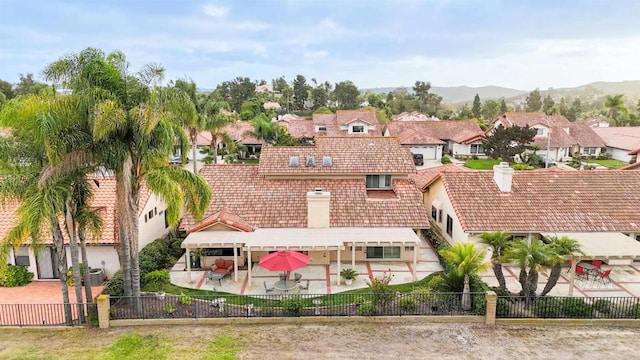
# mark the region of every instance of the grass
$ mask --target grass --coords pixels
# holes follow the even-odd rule
[[[610,169],[618,169],[627,165],[630,165],[626,162],[612,159],[604,159],[600,160],[584,160],[588,163],[594,163],[599,165],[604,166]]]
[[[257,164],[259,163],[259,159],[241,159],[243,160],[238,160],[239,163],[248,164]]]
[[[477,170],[492,170],[494,165],[500,164],[501,160],[493,159],[479,159],[477,160],[467,160],[464,164],[466,167]]]

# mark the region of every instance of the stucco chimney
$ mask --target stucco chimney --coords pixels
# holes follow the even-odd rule
[[[308,228],[326,228],[330,227],[330,192],[325,192],[320,188],[315,188],[315,190],[307,193],[308,218],[307,219]]]
[[[509,167],[509,163],[505,162],[501,162],[500,164],[493,166],[494,176],[494,180],[499,188],[501,192],[511,192],[512,185],[512,181],[514,170]]]

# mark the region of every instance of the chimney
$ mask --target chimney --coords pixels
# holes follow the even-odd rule
[[[317,187],[315,190],[307,193],[307,223],[308,228],[330,228],[330,192],[324,192],[321,188]]]
[[[512,185],[512,181],[514,170],[509,167],[509,163],[505,162],[501,162],[500,164],[493,166],[494,176],[494,180],[499,188],[501,192],[511,192]]]

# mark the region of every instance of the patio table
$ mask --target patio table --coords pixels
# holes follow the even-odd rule
[[[221,285],[221,280],[228,274],[223,273],[209,272],[207,275],[206,282],[204,283],[208,283],[209,281],[218,280],[220,287]]]
[[[296,288],[299,285],[294,280],[278,280],[274,285],[274,289],[286,292]]]
[[[599,273],[599,269],[595,266],[589,262],[580,262],[576,265],[581,267],[584,269],[589,273],[595,276],[596,275]]]

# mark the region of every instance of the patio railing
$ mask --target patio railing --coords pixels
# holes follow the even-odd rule
[[[0,304],[0,326],[17,326],[21,327],[28,326],[70,326],[79,325],[77,308],[77,304],[67,304],[70,308],[72,320],[70,324],[66,323],[65,312],[65,304]],[[86,312],[86,308],[83,310]]]
[[[264,317],[285,316],[372,316],[381,315],[390,316],[423,315],[458,316],[471,315],[485,315],[486,307],[486,298],[484,293],[472,293],[468,301],[463,302],[462,293],[413,293],[407,294],[385,293],[369,293],[365,294],[348,294],[316,295],[312,294],[294,295],[263,295],[253,296],[237,295],[193,296],[167,294],[163,296],[152,295],[141,297],[138,311],[135,298],[129,297],[110,297],[110,320],[133,319],[180,318]]]
[[[566,318],[575,319],[640,319],[640,298],[632,297],[553,297],[547,296],[530,299],[519,296],[498,296],[496,310],[496,318],[533,318],[556,319]]]

